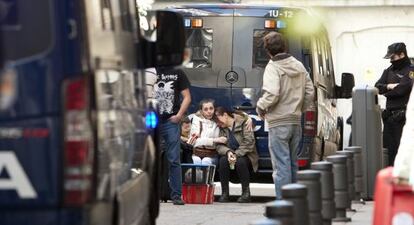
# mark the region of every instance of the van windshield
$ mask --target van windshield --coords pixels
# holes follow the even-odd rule
[[[187,29],[186,32],[187,41],[186,42],[186,46],[191,49],[191,53],[192,51],[190,62],[185,66],[188,68],[210,68],[212,64],[211,61],[212,56],[213,34],[213,29]]]
[[[51,11],[52,7],[50,0],[22,1],[14,0],[0,0],[0,21],[2,33],[2,46],[1,46],[3,58],[6,61],[16,60],[30,57],[45,52],[52,44],[52,21],[54,21]]]

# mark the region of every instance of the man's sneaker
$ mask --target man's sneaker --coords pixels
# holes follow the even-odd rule
[[[174,205],[185,205],[185,203],[181,198],[177,198],[177,199],[172,200]]]

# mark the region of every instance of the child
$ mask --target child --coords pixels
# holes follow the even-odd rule
[[[180,136],[181,156],[181,162],[184,163],[193,163],[192,156],[192,152],[193,146],[187,143],[188,142],[191,128],[191,122],[189,118],[188,117],[184,117],[181,121],[180,123],[181,127],[180,132]]]

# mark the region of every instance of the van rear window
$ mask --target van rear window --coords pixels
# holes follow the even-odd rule
[[[254,30],[253,37],[253,60],[252,67],[254,68],[259,67],[263,68],[266,67],[267,63],[269,62],[270,58],[265,49],[264,50],[263,37],[266,35],[271,31],[263,30]]]
[[[253,43],[252,68],[265,68],[270,59],[270,58],[267,52],[264,48],[263,37],[272,31],[261,29],[256,29],[253,33]],[[286,39],[287,47],[287,51],[293,56],[298,59],[302,61],[303,59],[303,51],[302,40],[304,37],[299,35],[295,33],[282,33]]]
[[[16,0],[0,0],[0,21],[2,33],[2,40],[3,42],[1,47],[4,60],[15,60],[25,58],[39,54],[47,50],[52,45],[52,21],[54,20],[51,15],[52,6],[49,0],[38,0],[34,1]]]
[[[192,53],[190,62],[185,66],[188,68],[211,68],[212,64],[212,56],[213,34],[213,30],[208,28],[204,29],[186,29],[186,35],[187,39],[186,42],[186,46],[191,49]]]

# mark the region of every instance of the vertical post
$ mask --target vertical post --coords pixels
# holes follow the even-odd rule
[[[297,182],[306,186],[308,190],[307,199],[308,203],[309,215],[309,225],[322,225],[322,218],[321,211],[322,207],[321,186],[320,177],[321,179],[321,172],[314,170],[305,170],[297,172]]]
[[[291,201],[283,200],[276,200],[266,204],[265,215],[266,217],[280,221],[281,225],[294,225],[294,206],[292,202]]]
[[[333,219],[336,215],[336,211],[334,199],[334,180],[332,171],[333,167],[332,163],[326,161],[316,162],[311,164],[311,169],[321,171],[321,183],[322,207],[322,211],[323,225],[331,225]]]
[[[354,179],[355,195],[353,199],[351,200],[354,200],[358,202],[358,203],[365,204],[364,200],[362,199],[361,194],[363,191],[363,179],[362,160],[362,148],[359,146],[349,146],[351,147],[346,147],[345,150],[349,150],[354,152],[353,158],[354,160]]]
[[[294,206],[294,224],[297,225],[309,225],[309,216],[308,209],[307,194],[307,190],[306,186],[302,184],[292,183],[293,184],[289,184],[282,186],[282,198],[286,200],[288,200],[292,202]]]
[[[346,217],[346,209],[349,204],[348,186],[347,169],[347,157],[342,155],[333,155],[328,157],[327,156],[327,161],[333,163],[334,185],[335,194],[336,212],[336,217],[332,220],[335,222],[348,222],[352,220]]]
[[[348,204],[347,210],[352,211],[356,211],[351,208],[351,202],[355,197],[354,175],[354,162],[353,158],[354,156],[354,152],[351,150],[342,150],[344,151],[339,151],[337,152],[338,154],[347,156],[347,164],[348,190],[349,199]]]

